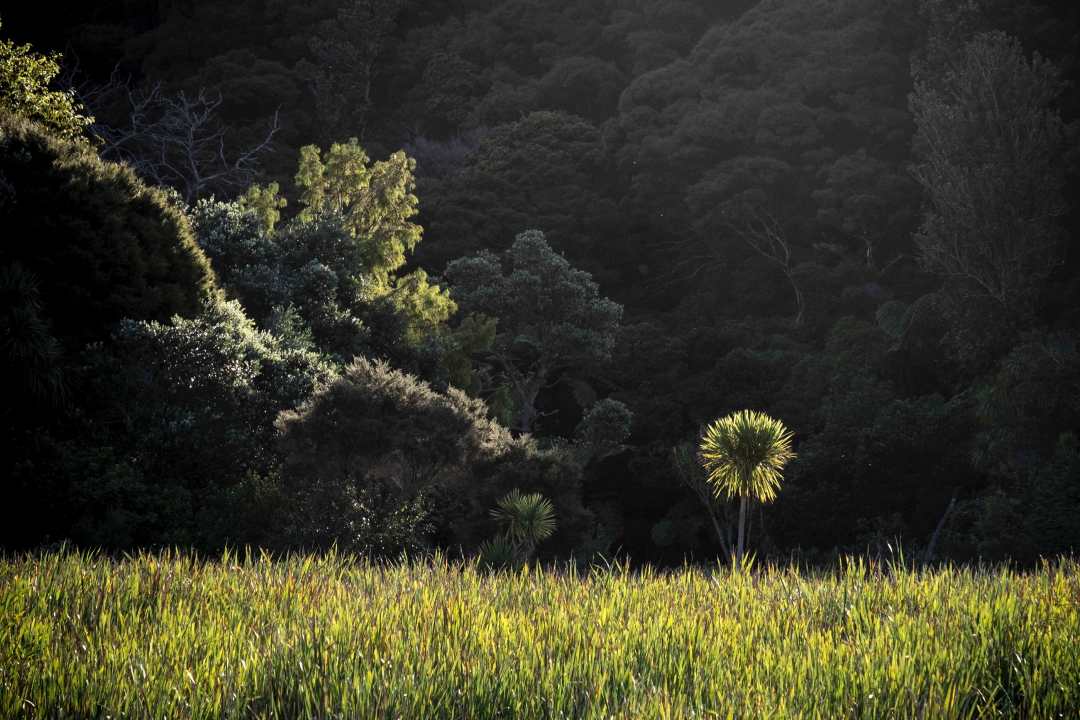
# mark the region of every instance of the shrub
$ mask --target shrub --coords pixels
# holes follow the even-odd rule
[[[197,245],[185,214],[160,190],[144,185],[127,166],[103,162],[87,144],[60,140],[48,134],[42,126],[0,110],[0,174],[13,189],[0,205],[0,227],[5,228],[5,241],[0,249],[0,266],[7,267],[17,263],[37,277],[43,311],[61,341],[69,349],[106,338],[113,327],[123,318],[166,321],[174,315],[191,317],[218,291],[208,262]]]
[[[283,476],[286,492],[294,501],[289,539],[293,542],[322,548],[334,544],[343,549],[384,553],[425,544],[429,528],[425,498],[440,488],[467,486],[473,466],[504,453],[511,441],[509,432],[487,417],[485,404],[453,388],[443,395],[423,382],[380,361],[357,358],[345,369],[343,375],[296,410],[283,412],[276,421],[285,458]]]

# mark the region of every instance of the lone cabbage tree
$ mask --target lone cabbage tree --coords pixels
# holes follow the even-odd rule
[[[740,501],[736,558],[741,561],[745,552],[745,530],[748,500],[752,498],[762,502],[769,502],[775,499],[781,485],[783,467],[796,456],[792,450],[793,435],[781,422],[764,413],[743,409],[715,421],[706,428],[700,443],[700,457],[710,483],[717,495],[724,494],[730,498],[738,497]]]

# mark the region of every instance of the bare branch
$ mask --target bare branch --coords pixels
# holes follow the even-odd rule
[[[726,227],[759,255],[776,264],[785,275],[795,296],[796,304],[796,315],[792,323],[798,327],[802,324],[805,313],[805,302],[803,294],[795,278],[792,263],[792,247],[781,222],[774,214],[760,204],[754,203],[740,203],[737,210],[727,207],[723,212]]]
[[[218,114],[224,100],[220,92],[210,93],[203,87],[193,97],[182,90],[172,94],[164,92],[160,82],[133,88],[130,77],[122,77],[116,68],[107,84],[98,86],[87,86],[80,90],[80,96],[89,108],[102,109],[124,103],[126,117],[123,123],[110,125],[100,121],[90,129],[102,143],[101,154],[103,158],[128,164],[143,177],[156,184],[173,186],[190,203],[211,192],[243,188],[255,180],[260,158],[272,149],[274,136],[280,129],[280,110],[276,110],[268,123],[266,133],[251,146],[230,152],[226,127],[219,122]],[[94,114],[99,117],[105,113],[99,111]]]

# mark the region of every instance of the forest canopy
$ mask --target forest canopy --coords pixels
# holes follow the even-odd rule
[[[1080,118],[1080,11],[1072,3],[926,0],[552,0],[320,0],[312,3],[106,0],[58,15],[24,4],[3,12],[0,43],[0,339],[10,396],[1,417],[12,444],[3,465],[10,493],[0,546],[23,549],[61,541],[119,550],[180,544],[206,551],[247,544],[278,550],[338,547],[379,556],[438,549],[490,554],[513,535],[515,553],[546,559],[621,554],[662,565],[726,554],[735,527],[761,555],[823,562],[842,552],[881,553],[900,545],[924,559],[1031,561],[1080,548],[1080,262],[1076,253]],[[708,492],[696,450],[709,424],[742,409],[766,413],[792,432],[782,488],[770,503]],[[545,532],[526,542],[513,512],[551,513]]]

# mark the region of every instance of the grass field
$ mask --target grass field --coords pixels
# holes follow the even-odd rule
[[[131,718],[576,718],[803,717],[842,718],[1077,717],[1080,712],[1080,565],[1066,560],[1026,574],[1000,570],[945,570],[917,572],[851,563],[841,572],[808,575],[786,570],[687,569],[668,573],[606,569],[583,573],[530,570],[494,575],[440,560],[382,566],[336,558],[279,560],[226,558],[204,563],[180,554],[144,555],[120,561],[63,553],[0,561],[0,717]]]

